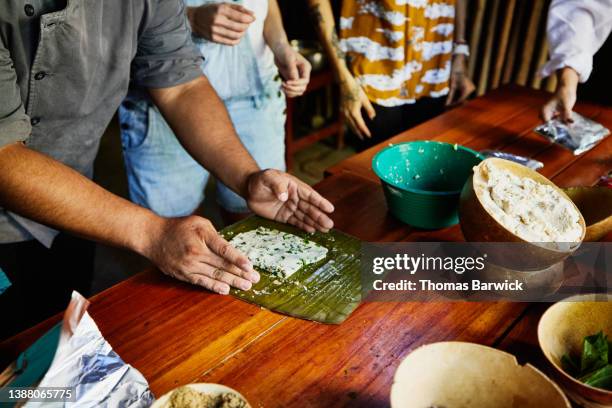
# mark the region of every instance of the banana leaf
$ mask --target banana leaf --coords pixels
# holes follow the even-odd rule
[[[361,241],[336,230],[325,233],[310,234],[291,226],[253,216],[225,228],[220,232],[228,241],[237,234],[255,229],[261,226],[297,235],[326,247],[328,251],[326,258],[318,262],[304,267],[286,279],[282,279],[269,272],[257,268],[262,279],[248,291],[234,289],[229,293],[234,297],[276,312],[299,318],[330,324],[340,324],[349,316],[360,303],[361,295],[360,268],[359,269]]]

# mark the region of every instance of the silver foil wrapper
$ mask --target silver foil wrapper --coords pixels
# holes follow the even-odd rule
[[[479,152],[487,158],[493,157],[507,160],[515,162],[525,166],[533,170],[537,170],[544,167],[543,163],[539,161],[526,157],[500,151],[486,150]]]
[[[73,387],[77,400],[73,402],[27,402],[24,407],[89,407],[128,408],[148,407],[154,402],[154,396],[150,391],[146,380],[140,372],[122,360],[103,337],[96,324],[86,311],[89,302],[78,293],[73,292],[71,302],[65,314],[58,347],[51,366],[37,387]]]
[[[578,155],[587,151],[594,147],[600,141],[610,134],[610,131],[602,125],[575,112],[572,112],[573,123],[566,124],[556,118],[535,128],[536,132],[544,136],[550,140],[572,151],[574,155]]]

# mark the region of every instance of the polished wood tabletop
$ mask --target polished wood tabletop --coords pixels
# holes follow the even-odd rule
[[[183,384],[195,382],[223,383],[240,391],[254,407],[387,407],[394,372],[403,357],[420,345],[443,340],[469,341],[510,350],[525,359],[541,364],[534,335],[537,322],[544,306],[525,303],[494,302],[400,303],[363,303],[342,325],[325,325],[283,316],[226,296],[215,295],[169,278],[154,269],[139,274],[93,297],[90,312],[105,337],[123,359],[141,371],[157,396]],[[577,157],[531,132],[538,122],[538,109],[547,96],[542,93],[513,87],[499,90],[470,102],[416,128],[393,138],[391,142],[429,138],[457,143],[477,149],[495,148],[537,158],[546,164],[541,172],[562,186],[595,184],[600,176],[612,170],[612,136],[590,151]],[[458,226],[436,231],[421,231],[402,224],[388,213],[380,184],[370,171],[371,157],[387,143],[349,158],[331,169],[329,176],[315,187],[337,207],[333,217],[337,228],[364,241],[377,242],[402,241],[462,241]],[[0,344],[0,364],[8,363],[56,321],[58,316]],[[612,109],[581,103],[576,110],[612,128]]]

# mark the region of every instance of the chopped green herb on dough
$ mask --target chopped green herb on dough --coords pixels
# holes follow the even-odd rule
[[[327,255],[328,249],[313,242],[291,234],[262,227],[236,235],[230,242],[234,247],[243,252],[256,267],[284,278],[289,277],[304,267],[324,259]]]

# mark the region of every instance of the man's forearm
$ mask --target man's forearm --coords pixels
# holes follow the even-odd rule
[[[276,0],[269,0],[269,4],[268,13],[265,20],[263,33],[266,44],[271,48],[274,53],[278,48],[288,46],[288,39],[283,24],[280,9]]]
[[[28,148],[19,143],[0,148],[0,206],[33,220],[92,240],[129,249],[144,254],[152,229],[161,224],[162,219],[151,212],[135,205],[107,191],[72,169],[49,157]]]
[[[340,47],[339,40],[336,31],[333,13],[329,0],[308,0],[310,15],[316,25],[317,31],[324,49],[330,60],[336,76],[341,80],[347,75],[351,75],[345,60],[346,56]]]
[[[150,93],[155,103],[181,143],[193,158],[225,184],[237,193],[245,197],[247,193],[247,185],[249,176],[258,171],[259,167],[242,144],[236,133],[223,103],[206,78],[203,76],[186,84],[170,88],[156,89],[150,89]]]

